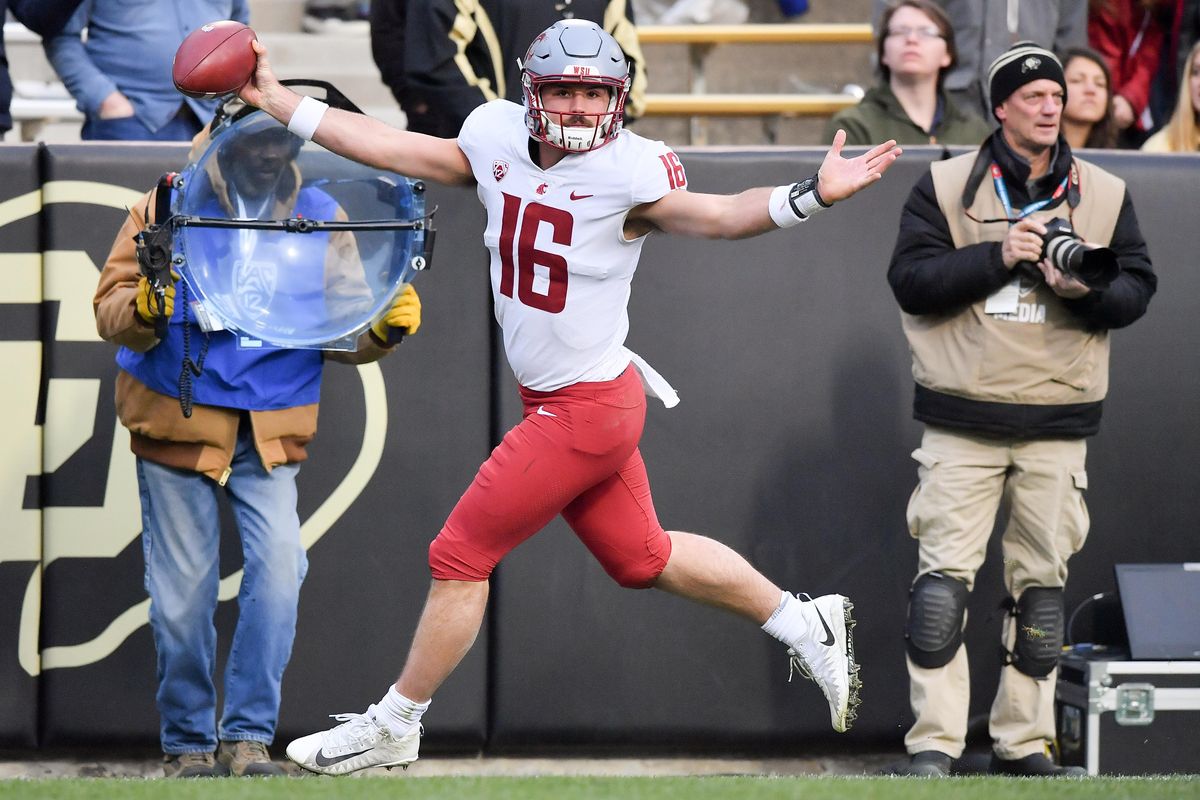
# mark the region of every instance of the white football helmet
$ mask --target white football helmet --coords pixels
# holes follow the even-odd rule
[[[627,59],[615,39],[594,22],[576,19],[558,21],[535,39],[520,62],[526,125],[533,137],[554,147],[574,152],[594,150],[613,140],[623,125],[624,107],[631,83]],[[610,95],[608,110],[597,115],[596,127],[563,126],[544,110],[540,90],[554,83],[595,83],[608,88]]]

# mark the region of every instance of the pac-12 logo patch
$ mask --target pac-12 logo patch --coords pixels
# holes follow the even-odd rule
[[[501,181],[508,173],[510,166],[508,163],[502,160],[493,160],[493,176],[497,182]]]

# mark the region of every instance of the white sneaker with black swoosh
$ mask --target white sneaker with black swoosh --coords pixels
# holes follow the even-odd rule
[[[331,729],[302,737],[291,742],[286,749],[287,757],[304,769],[326,775],[342,775],[373,767],[405,767],[418,759],[418,751],[422,730],[420,726],[401,738],[394,738],[388,728],[375,721],[370,708],[363,714],[337,714],[330,717],[342,723]]]
[[[852,617],[853,605],[847,597],[834,594],[814,598],[800,593],[801,607],[807,621],[809,634],[804,638],[793,643],[788,651],[791,668],[817,683],[828,701],[832,726],[837,733],[848,730],[856,718],[861,684],[858,665],[855,661],[852,630],[855,623]]]

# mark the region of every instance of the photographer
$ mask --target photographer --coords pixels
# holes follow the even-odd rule
[[[1073,155],[1059,128],[1067,90],[1062,67],[1052,52],[1022,41],[997,58],[989,70],[991,106],[1000,126],[976,152],[935,163],[913,189],[904,207],[888,279],[902,310],[902,324],[913,355],[914,417],[927,425],[921,445],[914,453],[920,480],[906,511],[910,534],[919,541],[919,567],[910,594],[905,637],[915,723],[904,740],[911,759],[894,771],[904,774],[946,776],[964,748],[969,710],[968,660],[962,641],[967,598],[983,559],[1002,497],[1010,513],[1003,535],[1004,579],[1008,593],[1002,673],[990,717],[993,774],[1071,775],[1047,757],[1054,734],[1053,701],[1057,660],[1063,637],[1063,591],[1069,557],[1081,548],[1089,526],[1084,500],[1086,438],[1098,431],[1108,381],[1109,329],[1126,326],[1143,315],[1157,283],[1124,181]]]

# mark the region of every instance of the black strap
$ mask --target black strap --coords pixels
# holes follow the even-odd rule
[[[183,355],[178,385],[181,412],[185,418],[191,418],[193,407],[193,381],[200,376],[211,340],[208,332],[203,332],[204,337],[198,358],[193,361],[190,356],[190,340],[191,322],[189,318],[188,284],[184,280],[181,286],[179,299],[182,304],[183,342]]]
[[[157,184],[155,210],[153,222],[160,225],[164,224],[170,218],[171,194],[177,173],[169,172],[162,175]]]
[[[325,92],[324,102],[331,107],[359,114],[365,113],[360,108],[329,82],[320,79],[284,79],[279,82],[285,86],[297,86],[321,89]],[[230,95],[221,102],[216,111],[209,129],[214,130],[227,119],[231,123],[259,110],[255,107],[244,103],[237,95]]]
[[[154,326],[156,337],[161,340],[166,337],[168,321],[165,315],[165,292],[172,282],[171,268],[172,248],[172,228],[169,222],[170,216],[171,194],[175,173],[166,173],[159,179],[156,192],[153,219],[151,219],[149,202],[145,211],[145,226],[134,236],[136,257],[140,274],[146,277],[154,291],[149,297],[151,308],[155,311]]]

